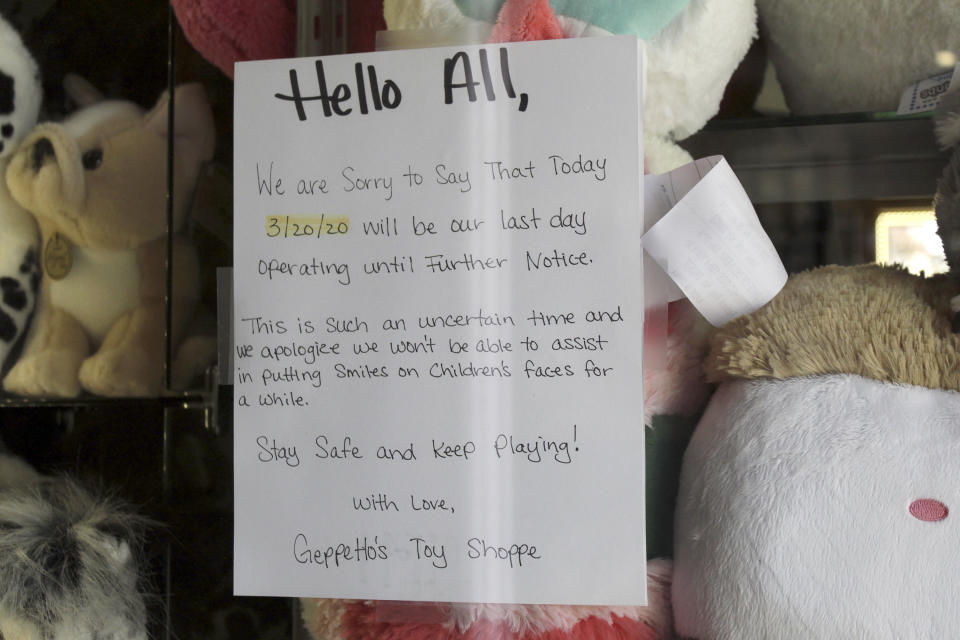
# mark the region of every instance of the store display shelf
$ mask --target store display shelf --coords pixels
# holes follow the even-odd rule
[[[0,396],[0,408],[27,408],[76,409],[110,407],[120,407],[132,409],[141,408],[203,409],[209,407],[212,401],[208,394],[196,392],[185,392],[183,393],[173,393],[159,397],[147,398],[112,398],[92,396],[82,396],[75,398],[30,398],[11,395]]]
[[[948,154],[937,146],[930,117],[893,117],[886,114],[850,114],[815,118],[779,118],[715,121],[702,131],[680,143],[695,157],[721,154],[725,156],[755,204],[873,199],[904,199],[933,197],[939,177],[948,160]]]

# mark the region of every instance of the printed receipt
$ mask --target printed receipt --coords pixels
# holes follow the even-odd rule
[[[760,224],[750,200],[726,160],[721,156],[711,156],[683,166],[667,174],[644,176],[645,219],[651,226],[642,239],[644,249],[711,324],[719,327],[739,316],[752,312],[764,305],[781,290],[787,279],[787,273],[772,243]]]
[[[956,64],[953,70],[940,73],[924,79],[905,88],[902,92],[896,115],[906,115],[929,112],[937,109],[944,95],[956,90],[957,81],[960,76],[960,64]]]

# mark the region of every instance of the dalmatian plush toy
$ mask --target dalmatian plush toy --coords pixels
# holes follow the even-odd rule
[[[4,180],[0,179],[0,370],[4,375],[12,365],[23,339],[34,308],[40,277],[38,253],[39,235],[34,217],[13,200]],[[0,177],[4,174],[9,161],[20,142],[33,128],[37,121],[42,95],[39,74],[37,65],[23,44],[19,34],[0,16]]]

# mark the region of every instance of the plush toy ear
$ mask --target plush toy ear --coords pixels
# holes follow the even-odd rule
[[[213,115],[202,85],[194,83],[176,87],[173,100],[174,118],[174,152],[177,158],[184,163],[184,167],[188,175],[195,175],[201,164],[212,159],[215,145],[215,132]],[[159,136],[166,137],[169,130],[169,114],[171,103],[168,93],[164,93],[156,105],[145,117],[145,128]]]
[[[107,556],[117,567],[124,568],[132,568],[134,560],[132,552],[128,542],[122,539],[107,535],[101,540],[101,545],[105,551]]]
[[[78,74],[69,73],[64,77],[63,84],[66,94],[81,108],[103,101],[105,97],[94,85]]]
[[[240,61],[273,58],[285,58],[293,55],[296,27],[296,9],[292,0],[171,0],[171,5],[187,39],[206,59],[215,65],[229,77],[233,78],[234,63]]]
[[[35,483],[41,479],[41,475],[29,465],[25,461],[2,450],[2,443],[0,443],[0,490],[13,487]]]
[[[467,18],[452,0],[384,0],[383,13],[388,29],[393,30],[444,29],[458,29],[477,21]]]
[[[99,545],[105,550],[107,566],[111,567],[111,579],[119,586],[119,590],[132,594],[138,594],[139,563],[129,542],[125,538],[105,535]],[[142,603],[136,601],[136,598],[132,598],[126,603],[130,612],[137,612],[136,618],[140,618]],[[132,627],[126,627],[127,632],[134,631]],[[135,636],[131,635],[129,640],[136,640]]]
[[[491,37],[491,42],[512,42],[560,39],[565,35],[548,0],[508,0],[501,9]]]

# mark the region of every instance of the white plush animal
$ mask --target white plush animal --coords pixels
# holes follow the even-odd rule
[[[0,373],[6,372],[10,367],[20,346],[35,305],[40,276],[38,255],[39,233],[33,217],[13,200],[4,180],[0,179]],[[0,178],[4,173],[10,159],[20,142],[33,128],[36,123],[42,98],[42,92],[37,65],[23,44],[19,34],[0,16]]]
[[[793,113],[803,115],[872,111],[891,111],[897,109],[901,93],[910,85],[938,73],[951,70],[960,55],[960,9],[955,1],[945,0],[757,0],[761,28],[788,106]]]
[[[673,605],[678,636],[706,640],[768,640],[772,638],[865,638],[883,640],[956,637],[960,624],[956,595],[960,565],[960,474],[956,473],[960,450],[960,336],[951,332],[950,300],[960,286],[946,277],[923,279],[898,269],[874,266],[830,267],[794,276],[776,299],[759,311],[731,322],[714,339],[706,370],[720,384],[696,430],[685,455],[677,503]]]

